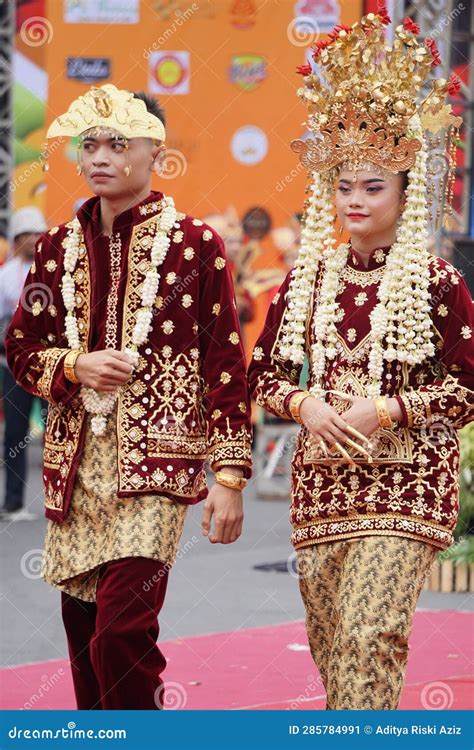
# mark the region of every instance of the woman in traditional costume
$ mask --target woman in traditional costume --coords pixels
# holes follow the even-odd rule
[[[264,329],[254,349],[249,376],[254,398],[268,411],[301,424],[292,466],[291,520],[310,648],[326,689],[328,709],[394,709],[398,706],[408,655],[408,641],[418,596],[438,551],[451,546],[459,508],[459,430],[474,419],[474,360],[472,300],[464,279],[451,264],[428,251],[430,213],[439,218],[452,196],[455,149],[452,137],[460,124],[444,98],[458,89],[456,78],[433,80],[431,93],[418,103],[419,92],[432,67],[440,61],[433,41],[417,42],[418,27],[408,18],[395,31],[393,46],[386,43],[383,28],[391,22],[384,9],[349,27],[337,27],[313,52],[319,75],[307,64],[300,69],[305,81],[298,94],[309,106],[308,128],[315,137],[292,143],[309,173],[300,255],[270,306]],[[334,236],[334,202],[340,227],[350,235],[350,242],[338,244]],[[307,390],[299,388],[299,376],[306,356],[310,363]]]

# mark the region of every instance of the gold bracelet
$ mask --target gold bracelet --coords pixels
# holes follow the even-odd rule
[[[71,349],[66,355],[64,359],[64,374],[67,380],[73,383],[79,383],[81,382],[77,377],[74,369],[77,359],[83,352],[77,349]]]
[[[245,488],[247,484],[247,480],[245,477],[237,476],[221,471],[217,471],[215,475],[215,481],[220,484],[227,487],[232,489],[241,491]]]
[[[289,404],[289,408],[291,415],[295,422],[302,425],[303,423],[300,414],[301,405],[305,399],[311,396],[310,392],[304,391],[291,396]]]
[[[375,404],[377,412],[380,427],[385,428],[393,428],[395,425],[391,418],[388,405],[388,401],[386,396],[380,396],[375,399]]]

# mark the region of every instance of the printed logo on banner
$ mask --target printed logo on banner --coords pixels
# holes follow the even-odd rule
[[[267,77],[266,61],[263,56],[247,54],[248,55],[236,55],[232,57],[231,64],[229,70],[229,76],[231,81],[242,90],[248,92],[253,90]]]
[[[67,60],[67,78],[82,81],[80,82],[93,83],[102,80],[111,78],[111,61],[107,58],[95,58],[69,57]]]
[[[150,92],[158,94],[185,94],[189,93],[190,74],[190,55],[188,51],[158,51],[152,53],[149,58],[149,87]]]
[[[230,8],[230,19],[233,26],[240,30],[247,30],[255,26],[257,10],[255,2],[252,0],[234,0]]]
[[[262,161],[265,157],[268,151],[268,140],[266,135],[259,127],[251,125],[240,127],[234,134],[231,141],[231,151],[234,159],[242,164],[250,166],[254,165]]]
[[[140,0],[99,0],[64,0],[64,21],[67,23],[81,23],[134,24],[139,23],[139,18]]]
[[[340,23],[340,14],[341,10],[339,0],[298,0],[294,7],[294,14],[296,21],[295,32],[308,33],[308,22],[312,19],[317,26],[319,32],[327,32],[332,30],[334,26]],[[298,19],[301,18],[301,24],[302,28],[298,30]]]

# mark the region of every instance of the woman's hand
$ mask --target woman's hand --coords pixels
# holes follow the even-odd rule
[[[349,394],[344,394],[344,399],[352,404],[341,416],[345,422],[366,436],[370,436],[380,427],[374,399],[356,396]],[[396,398],[388,398],[388,405],[391,418],[396,421],[400,420],[402,416],[401,409]],[[342,393],[338,397],[343,398]]]
[[[370,441],[360,432],[338,414],[336,410],[324,401],[313,397],[307,397],[300,406],[300,417],[304,425],[317,440],[324,454],[329,458],[329,451],[333,449],[338,450],[351,464],[355,464],[354,460],[343,446],[349,445],[365,456],[370,458]]]

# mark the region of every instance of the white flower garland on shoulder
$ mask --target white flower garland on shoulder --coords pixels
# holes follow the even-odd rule
[[[411,120],[410,135],[419,139],[422,145],[409,176],[405,205],[399,224],[396,239],[388,254],[384,274],[377,292],[378,303],[370,315],[372,344],[369,356],[369,383],[366,396],[373,398],[381,394],[384,360],[418,364],[435,354],[429,292],[430,275],[429,264],[431,256],[427,248],[428,231],[427,182],[426,172],[427,150],[419,117],[415,115]],[[317,270],[323,255],[323,277],[321,283],[319,302],[314,315],[314,327],[315,341],[311,349],[312,369],[312,385],[309,391],[316,397],[325,397],[323,382],[327,359],[334,359],[336,355],[337,327],[339,306],[336,301],[340,275],[347,262],[349,247],[345,243],[333,250],[332,196],[318,174],[315,174],[309,208],[302,236],[302,245],[287,295],[287,304],[279,341],[280,357],[297,365],[303,364],[305,353],[305,329]]]
[[[165,260],[171,241],[169,234],[176,221],[177,215],[173,199],[164,195],[162,202],[162,210],[157,220],[156,230],[151,250],[151,267],[147,272],[141,290],[141,306],[136,312],[131,347],[124,350],[133,358],[135,368],[139,360],[138,347],[146,343],[152,327],[153,305],[158,291],[160,276],[157,269]],[[71,349],[77,349],[81,347],[75,308],[75,283],[73,277],[79,255],[79,249],[83,240],[83,232],[77,217],[72,221],[72,227],[65,240],[64,268],[65,272],[62,278],[62,295],[67,312],[65,320],[66,338]],[[119,388],[112,393],[102,393],[83,385],[80,391],[85,410],[92,414],[91,426],[95,435],[103,435],[106,427],[106,417],[112,412],[119,393]]]

